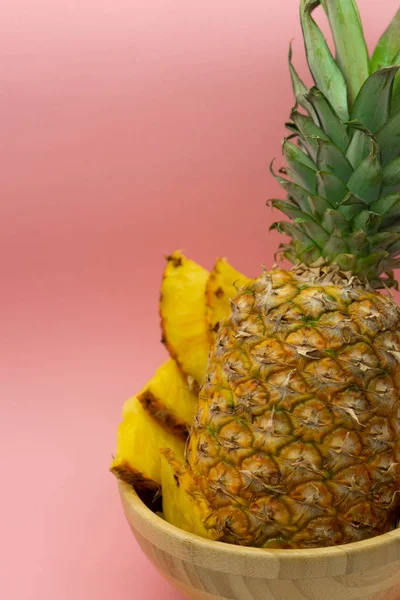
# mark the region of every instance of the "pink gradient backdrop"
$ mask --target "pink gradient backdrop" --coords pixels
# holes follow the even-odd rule
[[[304,69],[296,0],[227,0],[196,2],[181,0],[57,0],[3,0],[0,27],[1,202],[0,207],[1,317],[1,411],[0,456],[2,461],[0,595],[3,600],[151,600],[161,595],[166,600],[180,598],[147,563],[130,534],[119,505],[115,481],[107,472],[122,402],[145,382],[165,356],[160,340],[157,309],[163,255],[178,247],[209,268],[216,257],[225,254],[237,268],[255,276],[262,262],[270,266],[280,236],[267,232],[272,217],[264,205],[267,198],[281,193],[267,171],[270,159],[280,153],[280,142],[292,100],[286,60],[288,41],[295,37],[295,61]],[[373,44],[399,4],[397,0],[359,0],[369,43]]]

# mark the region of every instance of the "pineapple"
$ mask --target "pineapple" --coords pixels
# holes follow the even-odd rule
[[[205,318],[205,290],[209,272],[193,261],[188,259],[180,251],[175,251],[171,256],[167,257],[167,263],[162,282],[160,308],[162,335],[162,340],[169,352],[171,357],[175,359],[181,370],[194,384],[194,390],[201,384],[207,366],[209,347],[207,324]]]
[[[219,525],[208,502],[203,494],[197,487],[192,477],[181,461],[180,462],[171,449],[161,449],[161,458],[162,498],[164,518],[172,524],[186,531],[212,539],[218,539],[220,532]]]
[[[169,447],[182,461],[186,438],[196,409],[198,394],[198,385],[191,374],[198,375],[200,380],[208,355],[209,345],[205,315],[205,286],[209,276],[209,272],[187,258],[177,250],[169,257],[163,280],[161,294],[161,310],[164,338],[173,356],[178,356],[178,360],[171,358],[161,365],[139,394],[126,402],[123,409],[123,420],[118,429],[116,455],[111,466],[111,471],[120,479],[130,484],[140,493],[148,491],[159,495],[161,488],[161,469],[160,448]],[[188,373],[187,376],[181,369],[181,363]]]
[[[287,193],[287,200],[272,200],[272,205],[290,218],[273,226],[290,238],[279,250],[294,265],[291,271],[275,268],[243,286],[233,301],[230,316],[222,321],[210,358],[187,451],[188,469],[209,503],[222,529],[222,539],[230,543],[268,548],[308,548],[349,543],[379,535],[395,527],[400,501],[400,311],[391,297],[376,290],[396,286],[393,270],[400,266],[400,82],[399,78],[400,12],[383,35],[371,60],[367,50],[355,0],[301,0],[300,12],[308,63],[316,86],[308,90],[294,68],[290,51],[289,64],[296,101],[288,126],[290,134],[282,146],[287,165],[276,178]],[[326,12],[337,50],[334,58],[311,12],[321,3]]]
[[[217,261],[208,279],[206,287],[206,314],[209,327],[209,339],[211,344],[215,344],[216,334],[219,328],[220,321],[228,315],[230,311],[230,301],[238,293],[238,288],[247,283],[249,279],[231,266],[225,258],[220,258]]]
[[[189,384],[180,371],[174,360],[170,358],[157,370],[153,378],[148,382],[143,391],[138,394],[138,398],[145,410],[166,427],[173,433],[186,440],[196,410],[197,402],[197,396],[190,388]]]
[[[116,455],[111,465],[111,471],[120,479],[132,485],[138,490],[148,490],[157,494],[161,491],[161,472],[160,449],[166,447],[171,448],[179,458],[183,459],[184,454],[185,442],[171,433],[148,414],[142,406],[137,397],[133,397],[124,404],[123,411],[123,420],[119,426],[117,436],[117,446]]]

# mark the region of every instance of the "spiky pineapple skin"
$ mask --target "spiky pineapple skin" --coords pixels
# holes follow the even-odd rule
[[[232,315],[223,322],[210,358],[186,455],[192,471],[223,527],[223,541],[259,547],[296,548],[327,546],[358,541],[383,533],[394,527],[400,487],[400,336],[399,330],[400,310],[391,298],[349,282],[316,284],[291,272],[275,268],[244,287],[232,303]]]

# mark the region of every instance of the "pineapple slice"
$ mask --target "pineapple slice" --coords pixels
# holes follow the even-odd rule
[[[171,449],[161,449],[162,500],[164,517],[166,521],[188,532],[204,537],[216,540],[220,537],[220,528],[217,519],[204,495],[197,486],[191,474],[175,455]]]
[[[178,456],[183,458],[184,454],[185,442],[169,432],[149,415],[143,408],[137,397],[133,397],[124,404],[123,411],[123,420],[118,429],[117,436],[117,446],[116,455],[111,465],[111,471],[118,478],[132,485],[138,490],[148,490],[155,493],[159,492],[161,487],[161,472],[160,449],[169,446]]]
[[[161,324],[164,342],[172,358],[176,360],[183,373],[191,377],[200,385],[204,376],[208,361],[209,343],[205,313],[205,305],[204,296],[209,272],[194,262],[186,258],[181,252],[175,251],[168,259],[162,282],[160,308]]]
[[[146,411],[163,424],[174,433],[186,440],[192,422],[194,417],[197,405],[197,394],[190,389],[190,385],[180,371],[174,360],[170,358],[158,369],[153,377],[138,396],[139,400]]]
[[[230,300],[236,296],[239,288],[248,283],[250,279],[232,267],[225,258],[219,258],[208,279],[206,287],[206,315],[209,331],[209,339],[211,344],[215,343],[216,336],[221,320],[228,316],[230,309]]]

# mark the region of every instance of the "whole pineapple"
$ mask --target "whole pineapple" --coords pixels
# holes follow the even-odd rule
[[[369,60],[358,11],[354,0],[302,0],[300,10],[308,62],[316,86],[307,91],[289,60],[296,101],[288,127],[291,133],[282,146],[289,167],[277,178],[288,194],[286,201],[272,200],[272,204],[293,220],[275,223],[275,227],[292,238],[280,251],[296,266],[289,272],[276,268],[243,287],[233,302],[230,317],[222,323],[209,362],[187,451],[188,462],[195,478],[210,503],[223,529],[223,541],[260,547],[295,548],[327,546],[352,542],[381,534],[395,527],[400,495],[400,310],[390,297],[374,290],[396,286],[393,271],[400,263],[400,82],[398,73],[400,54],[400,10]],[[311,12],[321,3],[327,14],[336,47],[335,60]]]

